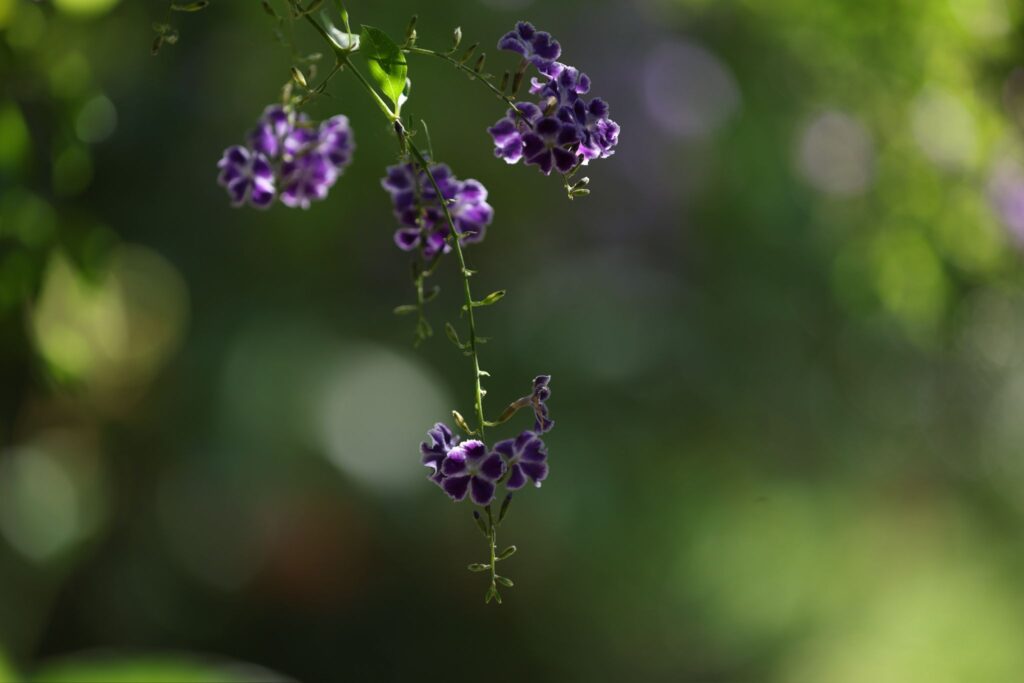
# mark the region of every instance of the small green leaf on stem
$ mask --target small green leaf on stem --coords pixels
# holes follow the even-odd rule
[[[416,305],[408,304],[405,304],[394,307],[393,312],[396,315],[405,315],[417,312],[418,308]]]
[[[485,537],[489,538],[489,534],[485,524],[478,510],[473,510],[473,516],[477,526],[481,532]]]
[[[472,563],[467,566],[469,571],[474,572],[480,572],[487,571],[491,566],[487,564],[476,563]]]
[[[361,33],[362,50],[368,62],[371,75],[385,95],[391,99],[396,109],[400,107],[399,101],[406,86],[406,82],[408,69],[405,57],[398,45],[393,42],[385,33],[371,26],[363,25]]]
[[[512,498],[512,494],[508,493],[503,501],[499,511],[498,523],[500,524],[504,519],[509,508]],[[502,553],[503,558],[515,552],[515,546],[511,546]]]
[[[303,88],[308,88],[308,84],[306,79],[304,75],[301,70],[293,66],[291,69],[291,76],[293,81],[298,85]]]
[[[464,417],[457,411],[453,410],[452,412],[453,418],[457,426],[461,429],[466,433],[470,435],[474,434],[474,430],[470,429],[470,428]]]
[[[421,119],[420,123],[427,141],[427,148],[430,158],[434,158],[434,153],[429,129],[425,121]]]
[[[513,581],[507,577],[501,576],[496,576],[495,579],[500,585],[507,587],[513,587]],[[499,602],[500,605],[500,599]]]
[[[461,341],[456,330],[450,322],[445,322],[445,330],[447,338],[457,347],[461,350],[467,349],[467,345]]]
[[[465,64],[472,56],[479,45],[479,43],[475,43],[468,47],[459,60],[459,64]]]
[[[496,556],[498,560],[503,560],[507,559],[513,555],[517,550],[516,546],[512,545],[503,550],[500,555]]]
[[[461,27],[456,27],[453,31],[452,38],[453,36],[453,44],[451,50],[453,52],[458,49],[462,39],[462,32]]]
[[[506,294],[507,290],[497,290],[487,295],[481,300],[471,302],[474,308],[490,306],[501,300]],[[462,310],[466,311],[466,306],[463,304]]]

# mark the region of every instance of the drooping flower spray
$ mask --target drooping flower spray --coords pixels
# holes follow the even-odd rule
[[[400,44],[370,25],[353,33],[346,9],[337,1],[334,14],[325,10],[313,16],[323,3],[315,0],[305,7],[297,0],[261,1],[262,8],[277,21],[279,37],[284,22],[305,21],[324,41],[335,61],[328,73],[314,85],[316,64],[303,59],[291,66],[291,79],[282,90],[282,102],[266,108],[243,145],[228,146],[218,164],[220,181],[234,206],[251,205],[265,210],[275,203],[306,209],[326,197],[354,156],[354,136],[347,117],[340,114],[318,123],[302,111],[305,104],[324,93],[332,78],[343,71],[351,74],[393,127],[399,156],[381,180],[397,223],[392,241],[411,256],[414,303],[397,306],[396,314],[416,314],[414,337],[417,346],[434,336],[426,308],[440,290],[427,281],[442,263],[453,261],[461,277],[460,328],[446,321],[445,336],[467,358],[471,373],[472,418],[453,410],[450,415],[461,436],[443,421],[430,428],[419,450],[429,479],[453,501],[471,500],[475,523],[487,540],[487,557],[468,568],[489,576],[484,602],[502,602],[500,588],[512,587],[512,580],[498,572],[498,564],[516,553],[516,545],[498,551],[497,530],[509,511],[513,493],[529,484],[539,488],[549,475],[548,450],[542,436],[554,427],[547,404],[551,394],[550,375],[535,376],[529,392],[509,403],[495,419],[485,418],[483,380],[490,376],[481,366],[475,310],[498,303],[506,294],[500,289],[477,299],[471,286],[478,273],[467,266],[465,250],[482,242],[495,216],[485,185],[476,179],[462,179],[435,157],[425,121],[413,126],[401,114],[411,89],[407,56],[427,57],[445,62],[481,84],[502,101],[506,114],[487,129],[498,159],[535,166],[545,175],[557,173],[570,200],[588,194],[588,179],[573,180],[580,169],[592,161],[613,155],[620,128],[609,116],[609,107],[601,98],[586,99],[592,83],[586,74],[561,62],[562,46],[549,34],[524,21],[498,40],[498,49],[519,54],[519,62],[498,80],[484,71],[485,53],[477,53],[477,44],[462,49],[462,29],[454,29],[451,47],[444,52],[418,46],[414,16]],[[524,409],[533,416],[531,426],[488,447],[484,431],[501,427]],[[532,69],[528,99],[518,99],[528,71]],[[356,56],[365,61],[365,71],[356,65]],[[190,3],[195,11],[207,3]]]

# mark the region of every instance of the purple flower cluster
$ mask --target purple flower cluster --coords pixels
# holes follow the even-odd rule
[[[474,438],[460,442],[447,425],[438,422],[428,433],[428,439],[421,444],[422,463],[430,469],[429,479],[438,485],[454,501],[464,500],[468,494],[472,501],[478,505],[485,506],[494,500],[497,486],[503,482],[508,490],[519,489],[529,480],[539,487],[548,474],[546,446],[537,434],[526,430],[516,438],[498,442],[490,452],[484,443]]]
[[[218,182],[227,189],[234,207],[248,203],[258,208],[268,208],[277,196],[285,206],[308,208],[312,201],[322,200],[350,162],[354,146],[353,136],[347,117],[339,114],[316,125],[307,115],[278,105],[273,105],[266,108],[255,129],[248,134],[248,146],[234,146],[227,148],[218,164],[220,171]]]
[[[557,61],[561,54],[560,45],[546,32],[538,31],[528,22],[518,22],[515,29],[502,37],[498,44],[500,49],[516,52],[536,68],[540,75],[531,79],[530,92],[537,97],[537,102],[520,101],[488,130],[495,144],[495,155],[513,165],[523,158],[526,164],[535,165],[547,176],[553,169],[563,174],[596,158],[604,158],[613,154],[618,141],[619,125],[609,118],[609,106],[601,98],[585,99],[591,85],[589,77],[577,69]]]
[[[509,491],[520,489],[529,481],[539,488],[548,475],[547,449],[540,435],[553,427],[554,423],[548,416],[546,402],[550,396],[549,375],[535,377],[532,394],[515,403],[532,405],[536,419],[534,429],[525,431],[515,438],[497,442],[490,452],[484,443],[476,439],[461,441],[446,424],[438,423],[428,431],[427,438],[420,446],[422,464],[430,470],[429,478],[455,501],[461,501],[468,495],[478,505],[484,506],[494,501],[498,484],[504,484]]]
[[[381,184],[391,197],[395,216],[401,227],[395,232],[394,241],[401,250],[410,251],[420,248],[428,260],[451,249],[448,239],[450,231],[443,212],[442,201],[446,202],[453,222],[462,244],[476,243],[483,239],[487,226],[492,222],[494,210],[487,202],[487,189],[475,179],[459,180],[445,164],[432,164],[429,169],[440,191],[440,196],[424,170],[415,168],[411,162],[388,167]]]

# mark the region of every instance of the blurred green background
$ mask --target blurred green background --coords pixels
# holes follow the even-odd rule
[[[482,605],[483,581],[463,568],[485,552],[466,505],[453,505],[425,480],[416,449],[427,428],[455,408],[471,413],[470,368],[442,337],[413,350],[411,321],[389,312],[410,298],[407,258],[393,247],[391,207],[378,179],[396,156],[393,135],[355,83],[342,74],[309,110],[316,119],[344,111],[356,130],[356,159],[326,201],[309,210],[232,210],[215,179],[220,150],[240,139],[287,80],[292,57],[257,4],[214,1],[205,12],[172,16],[181,39],[151,58],[152,23],[166,21],[166,3],[107,0],[0,0],[0,680],[466,680],[609,680],[819,683],[1008,682],[1024,680],[1024,269],[1024,10],[1011,0],[745,0],[349,2],[352,18],[400,36],[409,15],[418,11],[420,44],[446,50],[453,26],[489,47],[518,19],[529,19],[561,40],[564,60],[585,70],[623,128],[618,154],[589,168],[594,195],[569,203],[556,180],[494,159],[485,128],[502,115],[502,104],[443,64],[412,57],[410,115],[428,120],[437,157],[488,186],[497,216],[486,241],[468,252],[481,291],[508,287],[509,298],[480,314],[492,411],[524,393],[535,373],[553,374],[550,480],[518,497],[498,538],[521,549],[506,567],[516,582],[501,608]],[[450,265],[431,313],[438,329],[461,302]],[[305,25],[294,26],[300,55],[324,50]],[[492,71],[515,61],[491,52]]]

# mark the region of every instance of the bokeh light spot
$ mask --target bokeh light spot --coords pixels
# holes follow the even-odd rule
[[[349,350],[324,372],[324,381],[316,416],[323,445],[330,460],[341,470],[363,484],[386,493],[425,485],[425,468],[420,467],[416,445],[425,438],[426,430],[437,421],[449,421],[451,404],[439,378],[420,362],[380,347],[369,347]]]
[[[1019,246],[1024,247],[1024,166],[1013,160],[1008,159],[997,163],[990,177],[988,186],[990,199],[993,206],[1014,242]]]
[[[5,40],[14,49],[20,51],[28,51],[35,47],[45,34],[47,26],[45,16],[36,3],[22,1],[18,2],[15,10],[5,33]]]
[[[72,196],[78,194],[88,186],[93,176],[93,169],[91,157],[88,150],[84,146],[76,145],[70,145],[58,154],[54,161],[52,173],[54,191],[58,194],[64,196]]]
[[[948,286],[940,261],[927,240],[919,233],[910,229],[893,228],[884,230],[876,239],[873,248],[877,292],[883,304],[888,311],[911,327],[919,330],[930,327],[939,320],[945,308]]]
[[[30,146],[30,140],[28,128],[19,108],[13,102],[0,103],[0,138],[3,142],[0,146],[0,172],[9,172],[17,168],[27,156]]]
[[[86,18],[98,16],[107,12],[119,3],[120,0],[54,0],[54,5],[63,12],[69,15],[77,17]]]
[[[51,90],[55,96],[68,99],[81,95],[85,89],[89,87],[92,80],[92,75],[89,63],[80,51],[70,51],[60,56],[48,72]]]
[[[854,117],[840,111],[825,111],[807,123],[801,134],[797,156],[799,170],[808,183],[824,193],[839,196],[853,196],[861,194],[866,190],[871,180],[874,155],[872,139],[864,125]]]
[[[18,0],[0,0],[0,29],[2,29],[10,23],[14,15],[15,9],[15,2]]]
[[[44,562],[60,556],[95,531],[105,511],[103,495],[105,484],[89,439],[70,432],[48,432],[4,455],[0,460],[0,531],[12,546],[31,561]]]
[[[1008,33],[1012,27],[1006,0],[948,0],[949,6],[955,18],[968,32],[977,37],[989,39],[999,37]]]
[[[44,277],[41,293],[31,315],[31,323],[39,350],[58,376],[82,382],[103,394],[112,393],[145,384],[162,365],[179,340],[187,313],[186,292],[180,276],[168,262],[154,252],[138,247],[121,247],[112,256],[108,269],[95,281],[88,280],[59,253],[52,258]]]
[[[978,159],[978,144],[975,118],[962,99],[949,91],[930,87],[922,91],[913,102],[911,115],[913,135],[918,145],[928,158],[938,165],[952,169],[971,167]]]
[[[88,143],[100,142],[108,138],[115,131],[117,124],[117,114],[114,105],[107,97],[100,95],[86,102],[79,112],[75,122],[76,133],[81,141]]]
[[[645,99],[649,113],[662,129],[678,138],[703,138],[713,133],[733,115],[740,105],[740,93],[733,74],[721,60],[705,48],[694,43],[678,41],[664,43],[654,48],[648,56],[643,70]]]

